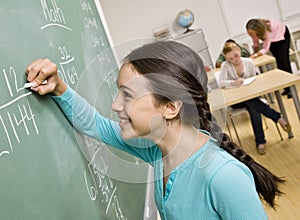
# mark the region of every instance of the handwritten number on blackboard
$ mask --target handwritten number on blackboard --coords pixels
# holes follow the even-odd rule
[[[101,196],[101,203],[106,205],[106,209],[105,214],[109,216],[110,210],[114,210],[117,219],[124,220],[128,219],[123,215],[123,212],[121,208],[116,194],[117,188],[111,179],[107,174],[108,170],[108,166],[105,162],[104,157],[96,154],[101,151],[99,147],[94,154],[88,166],[88,167],[92,181],[88,181],[87,173],[84,171],[84,178],[86,185],[87,190],[91,200],[95,201],[97,198],[97,196]],[[94,160],[97,156],[97,162]],[[92,182],[89,186],[88,182]]]
[[[63,46],[61,47],[60,45],[59,50],[61,54],[61,58],[60,56],[61,60],[65,60],[63,61],[70,59],[71,56],[69,55],[65,46]]]
[[[26,104],[20,105],[18,105],[18,114],[7,111],[7,117],[9,122],[8,125],[4,121],[2,116],[0,114],[0,119],[2,127],[3,131],[4,130],[7,142],[8,142],[9,150],[1,150],[0,148],[0,157],[5,154],[9,154],[14,152],[13,144],[12,141],[12,137],[14,137],[18,143],[21,143],[21,139],[19,137],[18,132],[20,132],[20,126],[23,126],[27,135],[30,135],[30,130],[27,123],[31,121],[34,128],[35,133],[39,135],[39,131],[37,125],[35,121],[35,114],[33,114],[31,107],[28,101],[27,100]],[[8,129],[9,125],[14,134],[10,134]],[[5,138],[1,138],[1,142],[5,140]]]
[[[58,48],[61,54],[61,58],[60,56],[61,61],[59,62],[60,68],[60,70],[58,70],[58,73],[62,79],[66,84],[75,84],[78,80],[79,79],[78,74],[75,67],[75,57],[70,55],[68,52],[66,47],[65,46],[61,46]]]

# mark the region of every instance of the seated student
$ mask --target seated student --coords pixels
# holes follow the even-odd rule
[[[241,46],[233,40],[232,39],[228,39],[225,43],[229,42],[233,42],[234,43],[240,48],[241,52],[241,56],[244,57],[250,57],[251,54],[250,53],[247,49]],[[223,52],[222,51],[216,61],[215,66],[216,68],[220,68],[223,61],[224,62],[226,60],[225,56]]]
[[[227,60],[221,64],[221,71],[219,81],[221,87],[234,86],[238,86],[242,84],[245,78],[248,78],[256,75],[255,66],[251,58],[245,58],[241,57],[241,53],[240,49],[237,44],[232,42],[228,42],[224,44],[223,52]],[[281,117],[281,114],[273,109],[268,105],[263,102],[257,97],[234,105],[231,107],[236,108],[246,107],[250,115],[250,118],[254,133],[256,142],[257,152],[262,155],[266,153],[265,144],[266,142],[262,125],[262,121],[261,114],[271,119],[275,122],[278,122],[283,129],[287,132],[291,131],[291,126],[285,119]]]

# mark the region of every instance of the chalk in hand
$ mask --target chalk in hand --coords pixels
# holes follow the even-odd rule
[[[23,87],[25,89],[26,88],[30,88],[34,86],[34,83],[28,82],[30,83],[25,83]],[[47,84],[47,80],[45,80],[40,84],[44,85]]]

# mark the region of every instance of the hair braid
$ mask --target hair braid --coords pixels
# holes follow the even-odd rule
[[[249,155],[242,149],[238,147],[238,145],[231,141],[227,134],[222,132],[220,126],[216,122],[215,118],[211,113],[209,109],[209,104],[205,102],[202,106],[202,114],[205,113],[202,118],[202,123],[199,124],[204,127],[200,129],[204,129],[210,132],[212,136],[217,140],[220,145],[220,147],[236,158],[247,166],[253,174],[255,181],[256,190],[261,197],[273,208],[275,208],[275,204],[274,201],[276,196],[283,194],[279,188],[279,184],[286,182],[283,179],[276,176],[266,169],[266,168],[259,164]]]
[[[124,62],[130,62],[139,73],[143,74],[149,81],[150,86],[153,91],[153,95],[160,103],[169,102],[169,100],[183,100],[183,113],[181,119],[183,122],[196,123],[195,127],[208,131],[218,142],[219,146],[247,166],[251,171],[254,177],[257,192],[270,206],[274,208],[274,200],[276,195],[281,195],[282,193],[279,189],[279,184],[284,182],[284,180],[275,176],[265,168],[254,161],[253,158],[231,141],[228,135],[222,132],[210,110],[207,97],[207,75],[205,71],[203,63],[199,55],[188,47],[180,43],[173,41],[161,41],[150,44],[147,44],[139,49],[132,52],[124,59]]]

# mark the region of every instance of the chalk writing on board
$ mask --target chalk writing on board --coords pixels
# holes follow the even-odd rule
[[[91,7],[90,3],[84,0],[82,1],[80,1],[80,5],[83,12],[93,15],[92,7]]]
[[[61,53],[59,64],[60,68],[58,71],[58,73],[64,82],[68,84],[75,84],[78,80],[78,76],[74,62],[75,61],[75,57],[69,54],[67,48],[64,46],[60,46],[59,49],[60,55]]]
[[[122,208],[121,208],[117,194],[117,188],[111,179],[108,175],[108,166],[105,161],[103,156],[99,155],[102,147],[106,147],[104,145],[89,137],[85,137],[85,142],[87,147],[93,148],[92,151],[96,150],[95,151],[88,165],[88,170],[89,168],[90,173],[88,174],[84,172],[84,177],[88,193],[91,199],[91,200],[95,201],[99,195],[101,200],[101,204],[105,206],[105,215],[109,215],[111,210],[113,210],[116,217],[120,220],[127,220],[127,217],[124,216]],[[88,183],[88,175],[92,177],[92,183]]]
[[[89,2],[85,1],[80,1],[81,8],[83,13],[85,14],[84,17],[84,22],[86,27],[89,28],[94,29],[98,29],[98,25],[96,19],[96,17],[95,17]]]
[[[22,142],[21,141],[20,138],[18,134],[19,130],[23,127],[27,135],[30,135],[30,131],[28,123],[32,123],[34,127],[34,132],[39,135],[39,131],[37,125],[35,121],[35,114],[33,114],[31,107],[28,101],[27,100],[26,104],[18,104],[17,107],[18,111],[16,112],[11,112],[7,111],[6,114],[8,120],[7,124],[5,121],[2,114],[0,114],[0,133],[4,132],[4,139],[2,134],[0,144],[3,140],[3,143],[7,142],[8,144],[7,149],[0,149],[0,157],[5,154],[9,154],[13,152],[14,148],[12,142],[12,138],[15,138],[18,143]],[[5,145],[1,144],[0,147],[7,146]],[[8,131],[12,131],[12,134]]]
[[[99,47],[103,47],[105,46],[104,41],[102,37],[103,36],[92,36],[94,35],[90,36],[91,41],[94,48]]]
[[[19,86],[18,80],[17,79],[15,70],[13,67],[9,67],[8,72],[6,69],[2,69],[3,76],[7,87],[8,92],[13,99],[4,103],[0,103],[0,110],[5,108],[9,106],[14,104],[14,103],[28,95],[32,94],[32,92],[27,92],[24,94],[18,94],[19,92],[20,91],[24,89],[23,86]],[[13,80],[13,83],[10,82]]]
[[[112,52],[110,48],[106,49],[104,49],[105,45],[103,38],[101,37],[102,36],[98,37],[91,35],[90,38],[91,42],[93,47],[101,48],[102,49],[100,53],[97,54],[96,58],[99,63],[102,69],[108,65],[112,64],[111,53]]]
[[[97,59],[100,64],[101,67],[105,67],[106,65],[111,64],[111,60],[109,54],[106,52],[102,52],[99,54],[97,54]]]
[[[87,29],[98,29],[98,25],[97,23],[96,16],[95,18],[96,13],[94,13],[91,6],[90,7],[90,3],[85,0],[81,0],[83,1],[80,1],[81,9],[84,15],[84,23]],[[97,59],[101,66],[102,67],[107,66],[105,65],[110,64],[112,63],[111,58],[111,51],[110,49],[106,49],[97,54]],[[105,46],[105,38],[104,40],[102,36],[99,36],[91,35],[90,38],[92,45],[95,48],[104,48]]]
[[[14,68],[13,67],[9,67],[8,72],[6,69],[2,69],[2,71],[7,87],[9,93],[11,97],[12,97],[21,90],[22,90],[23,85],[21,86],[18,85],[17,76]],[[12,80],[14,81],[12,85],[10,82],[10,78],[14,78]]]
[[[39,29],[44,29],[53,26],[57,26],[71,31],[73,30],[69,27],[67,25],[63,12],[63,10],[59,7],[58,6],[55,0],[51,0],[51,3],[49,4],[50,1],[42,0],[40,0],[41,5],[43,12],[44,18],[47,24],[46,24]]]
[[[21,141],[19,135],[20,129],[24,128],[25,134],[30,135],[29,123],[32,123],[35,133],[38,134],[39,132],[37,125],[35,121],[35,115],[32,110],[29,102],[21,103],[21,100],[25,97],[32,94],[32,92],[26,90],[26,93],[20,93],[21,90],[24,90],[23,86],[19,86],[19,85],[14,67],[10,66],[7,71],[5,68],[2,71],[7,90],[10,95],[12,99],[8,100],[4,103],[0,103],[0,133],[1,137],[0,142],[0,157],[6,154],[10,154],[14,151],[13,140],[14,138],[19,144]],[[17,104],[16,108],[12,105]],[[12,106],[14,108],[7,109]],[[4,135],[1,134],[4,133]]]

